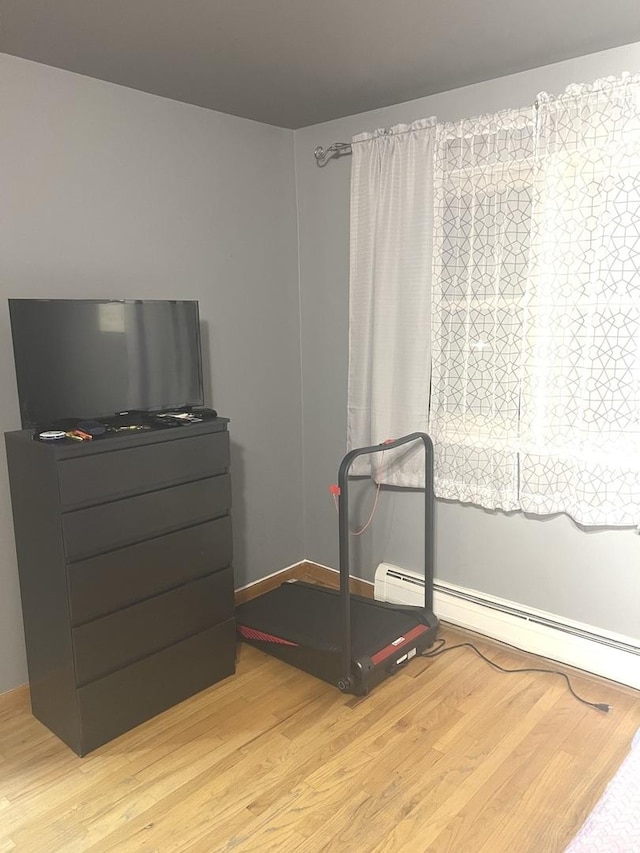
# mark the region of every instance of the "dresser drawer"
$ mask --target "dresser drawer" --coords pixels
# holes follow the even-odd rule
[[[214,477],[88,508],[65,513],[62,517],[62,527],[66,558],[71,562],[131,544],[205,521],[226,513],[231,505],[230,479],[228,474]]]
[[[78,705],[80,717],[81,739],[80,754],[84,754],[216,682],[235,673],[235,619],[223,623],[83,687],[78,690]]]
[[[81,685],[102,677],[114,671],[228,619],[234,615],[233,573],[230,567],[218,572],[73,629],[73,642],[77,685]]]
[[[232,532],[230,515],[71,564],[68,568],[69,594],[72,624],[78,625],[229,566],[232,559]]]
[[[177,440],[146,445],[104,453],[88,454],[81,457],[61,460],[58,464],[58,478],[61,508],[67,509],[99,503],[224,473],[229,464],[229,436],[227,431]]]

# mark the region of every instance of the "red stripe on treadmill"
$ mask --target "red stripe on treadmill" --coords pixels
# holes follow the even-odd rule
[[[422,625],[418,625],[392,643],[388,645],[373,655],[371,659],[374,665],[379,663],[384,660],[401,651],[401,649],[428,630],[427,626]]]
[[[239,633],[246,639],[273,643],[292,646],[297,646],[298,644],[291,642],[279,637],[265,633],[255,629],[249,628],[245,626],[238,626]]]

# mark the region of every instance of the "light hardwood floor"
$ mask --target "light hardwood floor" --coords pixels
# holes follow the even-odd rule
[[[607,715],[577,703],[558,676],[529,674],[507,675],[495,672],[469,650],[453,651],[435,660],[417,659],[362,700],[344,694],[245,645],[239,647],[238,673],[80,760],[30,715],[26,688],[0,697],[0,852],[53,853],[176,851],[413,851],[553,853],[564,849],[624,757],[640,720],[639,693],[590,677],[574,675],[575,688],[591,700],[611,703],[615,708]],[[537,665],[539,660],[474,637],[479,646],[504,666]],[[465,636],[445,626],[441,634],[451,643]]]

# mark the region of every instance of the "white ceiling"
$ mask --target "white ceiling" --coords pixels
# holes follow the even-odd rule
[[[296,128],[400,102],[640,40],[640,0],[439,0],[115,0],[0,0],[0,51],[136,89],[282,127]]]

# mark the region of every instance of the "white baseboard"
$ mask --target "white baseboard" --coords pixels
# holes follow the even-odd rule
[[[439,619],[512,645],[531,653],[552,659],[640,690],[640,641],[539,611],[464,588],[438,581],[434,590],[434,610]]]
[[[237,588],[234,592],[241,592],[263,583],[263,582],[303,565],[307,561],[302,560],[271,573],[265,576],[250,582],[241,587]]]

